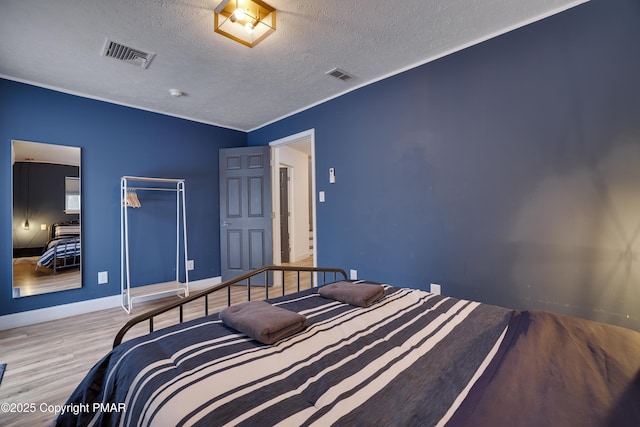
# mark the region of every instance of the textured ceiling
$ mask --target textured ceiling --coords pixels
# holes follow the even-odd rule
[[[360,0],[267,0],[277,11],[277,31],[252,50],[213,32],[213,11],[220,1],[188,0],[0,0],[0,76],[65,92],[244,131],[251,130],[346,92],[583,3],[587,0],[406,0],[402,1]],[[106,38],[156,55],[147,69],[99,55]],[[324,74],[336,66],[356,75],[356,79],[346,83]],[[178,89],[186,95],[178,98],[170,96],[169,89]]]

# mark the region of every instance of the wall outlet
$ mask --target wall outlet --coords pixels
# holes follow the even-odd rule
[[[324,191],[320,191],[319,194],[319,202],[325,202],[325,193]]]
[[[187,270],[189,271],[194,270],[194,260],[187,260]]]
[[[107,284],[108,282],[108,272],[106,271],[101,271],[103,272],[98,272],[98,284]]]
[[[430,283],[430,292],[434,294],[440,295],[441,293],[441,285],[439,284]]]
[[[350,280],[356,280],[358,279],[358,275],[357,270],[351,269],[350,272]]]

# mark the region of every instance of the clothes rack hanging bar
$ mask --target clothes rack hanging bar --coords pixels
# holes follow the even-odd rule
[[[158,191],[165,191],[174,192],[179,191],[178,189],[170,188],[147,187],[146,187],[128,187],[128,190],[135,191],[141,190]]]

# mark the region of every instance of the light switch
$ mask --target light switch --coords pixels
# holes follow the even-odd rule
[[[325,202],[325,193],[324,191],[320,191],[319,194],[319,202]]]

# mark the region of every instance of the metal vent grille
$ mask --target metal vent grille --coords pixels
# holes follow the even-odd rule
[[[343,70],[338,68],[335,68],[331,70],[325,73],[325,74],[336,78],[343,81],[349,81],[355,78],[355,76]]]
[[[156,54],[146,52],[114,42],[106,38],[101,55],[104,56],[109,57],[123,61],[140,67],[146,69]]]

